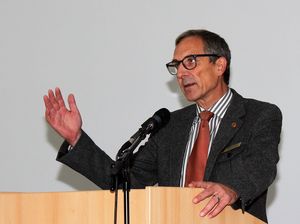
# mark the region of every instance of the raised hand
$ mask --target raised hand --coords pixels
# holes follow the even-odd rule
[[[48,94],[43,97],[46,109],[45,113],[45,117],[47,121],[53,129],[67,141],[70,145],[74,146],[77,142],[81,135],[81,131],[82,121],[81,116],[76,104],[75,99],[73,94],[68,95],[68,99],[69,109],[66,108],[65,103],[59,88],[55,88],[55,95],[52,89],[48,90]]]

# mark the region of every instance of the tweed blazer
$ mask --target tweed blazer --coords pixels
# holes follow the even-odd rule
[[[241,208],[267,223],[266,208],[266,201],[267,191],[276,176],[276,165],[279,159],[278,150],[282,121],[282,116],[278,107],[272,104],[251,99],[244,98],[232,89],[233,97],[226,113],[220,124],[218,132],[212,144],[207,163],[204,180],[221,183],[230,187],[238,193],[239,199],[232,207],[237,209]],[[196,105],[191,105],[182,109],[172,112],[169,123],[157,133],[152,134],[146,144],[140,147],[132,159],[131,176],[131,184],[133,188],[141,188],[157,184],[161,186],[179,186],[184,155],[192,123],[196,115]],[[82,131],[82,135],[75,147],[68,153],[68,142],[63,143],[56,159],[82,174],[103,189],[109,189],[111,185],[111,165],[115,162],[90,139],[86,133]]]

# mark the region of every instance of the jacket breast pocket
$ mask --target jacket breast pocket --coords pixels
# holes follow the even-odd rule
[[[235,159],[240,157],[242,152],[245,150],[246,146],[246,144],[241,142],[237,142],[237,143],[230,144],[223,149],[219,155],[217,159],[217,163],[226,162],[226,161]]]
[[[226,183],[235,182],[237,178],[240,178],[241,173],[244,174],[244,158],[247,153],[248,149],[247,143],[234,141],[234,142],[229,143],[226,147],[224,147],[218,155],[210,176],[209,179],[211,181],[223,183]]]

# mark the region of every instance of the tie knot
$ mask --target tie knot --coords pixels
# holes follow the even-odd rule
[[[205,110],[205,111],[200,112],[200,116],[201,120],[204,120],[209,121],[214,115],[212,112],[208,111]]]

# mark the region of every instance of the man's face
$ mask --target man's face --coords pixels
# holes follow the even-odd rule
[[[224,84],[222,76],[222,72],[220,72],[220,66],[218,66],[218,59],[216,63],[209,62],[209,57],[197,57],[197,66],[191,70],[187,70],[181,63],[178,67],[177,80],[180,87],[187,100],[196,102],[203,107],[208,107],[222,96],[222,85]],[[181,60],[185,57],[189,55],[200,54],[204,54],[204,46],[203,42],[200,38],[194,37],[187,37],[182,40],[176,47],[174,54],[173,60]]]

